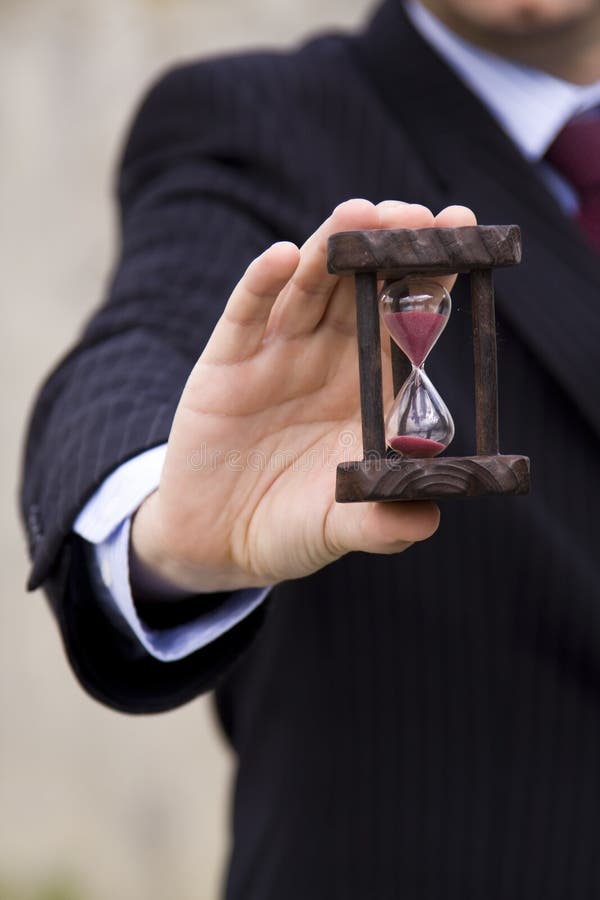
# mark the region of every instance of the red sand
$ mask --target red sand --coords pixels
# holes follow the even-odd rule
[[[393,338],[415,366],[419,366],[423,363],[429,352],[445,325],[448,317],[440,313],[416,310],[384,313],[383,317],[385,324]]]
[[[408,436],[403,436],[399,435],[388,441],[389,446],[396,452],[403,456],[417,458],[431,458],[436,456],[445,449],[443,444],[430,439]]]

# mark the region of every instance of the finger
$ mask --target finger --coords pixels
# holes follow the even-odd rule
[[[261,345],[272,308],[282,290],[292,277],[300,259],[300,251],[293,243],[281,242],[273,245],[251,263],[233,291],[202,355],[203,361],[215,364],[234,364],[252,356]]]
[[[426,207],[418,205],[409,205],[394,201],[385,201],[379,204],[381,228],[417,228],[428,227],[453,228],[476,225],[478,221],[473,211],[467,207],[455,205],[444,208],[436,216]],[[427,280],[432,280],[443,285],[448,291],[452,290],[456,279],[456,275],[446,276],[427,276],[422,277]],[[410,219],[410,224],[405,223]]]
[[[376,208],[376,223],[370,227],[385,229],[433,227],[434,223],[434,215],[427,207],[417,204],[408,204],[400,201],[386,200],[378,204]],[[322,320],[322,327],[335,330],[339,334],[354,335],[356,328],[355,308],[352,299],[353,294],[349,292],[348,285],[352,285],[352,281],[348,279],[343,279],[340,290],[336,290],[333,295]]]
[[[338,284],[339,278],[327,272],[327,242],[330,235],[336,232],[377,227],[378,218],[375,206],[367,200],[353,199],[339,205],[332,214],[302,246],[300,262],[292,278],[275,305],[268,333],[276,333],[286,337],[298,337],[311,332],[317,327],[325,312],[332,293]]]
[[[462,206],[449,206],[435,216],[428,207],[418,204],[410,204],[396,200],[383,200],[376,207],[379,217],[377,227],[388,229],[438,227],[459,227],[477,224],[475,214],[469,208]],[[347,296],[341,293],[338,289],[332,297],[323,320],[323,325],[331,327],[340,334],[352,334],[356,331],[354,304],[348,301]],[[441,284],[450,292],[456,280],[456,275],[446,276],[424,276],[422,277]],[[382,324],[381,344],[384,355],[390,354],[389,334]]]
[[[356,504],[335,504],[332,508],[326,524],[326,539],[331,550],[337,555],[356,551],[385,554],[401,552],[412,543],[427,539],[437,530],[440,518],[439,508],[434,503],[427,501],[409,502],[399,502]]]
[[[431,209],[421,204],[405,203],[401,201],[383,201],[377,206],[379,219],[378,227],[384,229],[433,227],[435,219]]]
[[[477,221],[475,213],[468,207],[457,205],[452,205],[441,210],[435,217],[435,223],[436,227],[460,227],[476,225]]]
[[[452,205],[441,210],[435,217],[435,227],[452,227],[452,228],[469,226],[477,224],[477,220],[473,211],[467,207],[458,205]],[[449,291],[451,291],[456,281],[457,275],[441,277],[436,276],[434,280],[442,284]]]

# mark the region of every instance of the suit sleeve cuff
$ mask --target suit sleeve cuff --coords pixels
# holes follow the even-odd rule
[[[230,593],[215,608],[204,611],[195,618],[183,624],[165,629],[153,629],[143,622],[136,609],[130,587],[128,563],[130,523],[129,517],[105,540],[92,548],[96,570],[94,581],[97,586],[97,597],[111,615],[117,612],[130,631],[148,653],[159,661],[168,662],[180,660],[211,643],[244,619],[263,602],[271,588],[238,590]]]
[[[88,543],[87,559],[97,599],[115,626],[137,640],[138,645],[159,661],[168,662],[180,660],[211,643],[252,613],[268,595],[270,588],[239,590],[225,595],[218,605],[181,624],[169,628],[153,629],[141,619],[134,604],[129,577],[129,540],[132,514],[149,494],[158,487],[166,452],[166,445],[161,445],[145,452],[125,463],[109,476],[88,502],[75,521],[73,530]]]

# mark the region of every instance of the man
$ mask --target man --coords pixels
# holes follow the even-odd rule
[[[598,367],[600,262],[594,245],[598,213],[588,190],[558,164],[567,154],[555,140],[569,119],[600,103],[600,4],[595,0],[429,1],[423,5],[387,0],[363,35],[322,37],[291,55],[254,55],[190,66],[170,73],[148,96],[131,133],[122,170],[123,251],[109,299],[40,395],[29,438],[23,500],[34,560],[31,585],[45,583],[74,669],[89,692],[117,708],[137,712],[167,709],[215,686],[222,723],[239,756],[228,898],[522,898],[597,897],[600,891],[597,837],[600,800],[600,579],[596,506],[600,481]],[[432,504],[336,506],[333,500],[335,455],[360,456],[355,341],[351,285],[326,274],[324,246],[329,233],[350,228],[469,224],[475,209],[481,223],[520,223],[527,261],[498,275],[502,449],[531,455],[535,487],[530,497],[447,504],[439,515]],[[453,454],[471,453],[473,429],[469,310],[457,284],[453,317],[427,367],[456,420]]]

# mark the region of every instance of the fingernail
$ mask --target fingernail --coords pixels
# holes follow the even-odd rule
[[[378,203],[377,206],[380,209],[394,208],[397,207],[411,205],[403,201],[397,200],[383,200]]]

